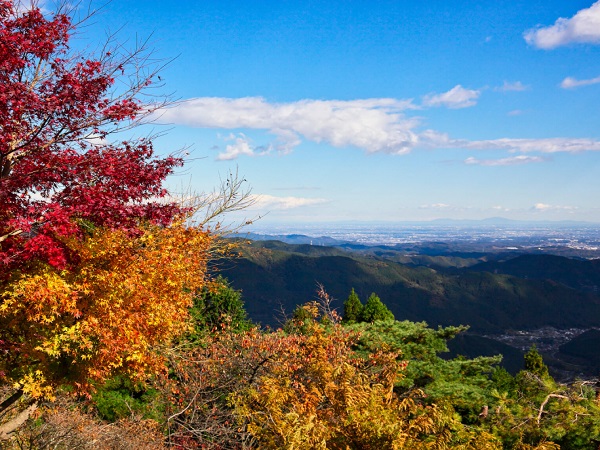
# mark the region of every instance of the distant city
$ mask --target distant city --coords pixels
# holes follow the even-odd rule
[[[544,223],[511,221],[500,219],[491,219],[484,221],[456,221],[444,220],[417,223],[379,224],[358,224],[344,223],[340,224],[284,225],[258,224],[247,230],[249,239],[276,239],[291,243],[302,243],[316,245],[329,245],[352,244],[372,246],[398,246],[409,244],[446,243],[456,250],[465,251],[492,252],[502,251],[537,252],[575,256],[590,259],[600,258],[600,224],[580,222],[550,222]]]

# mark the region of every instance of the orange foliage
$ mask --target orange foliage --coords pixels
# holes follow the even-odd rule
[[[65,240],[65,244],[73,256],[73,262],[63,271],[44,263],[34,262],[14,273],[2,289],[0,308],[0,377],[34,397],[51,398],[56,385],[66,383],[74,386],[79,393],[89,393],[91,382],[103,380],[117,373],[123,373],[135,379],[143,379],[147,373],[161,370],[164,361],[154,347],[170,342],[171,338],[188,328],[188,314],[193,292],[205,284],[207,259],[213,239],[206,231],[181,225],[166,227],[142,226],[140,235],[132,236],[121,230],[96,229],[86,238]]]

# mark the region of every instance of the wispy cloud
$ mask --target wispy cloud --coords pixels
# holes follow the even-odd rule
[[[434,209],[438,210],[443,209],[447,209],[452,208],[452,206],[448,204],[442,203],[435,203],[433,204],[425,204],[420,206],[419,208],[422,209]]]
[[[517,91],[515,92],[525,91],[530,89],[530,86],[526,85],[524,85],[521,81],[511,82],[504,81],[503,85],[498,87],[494,88],[495,91],[504,92]]]
[[[473,141],[459,140],[451,140],[448,144],[449,146],[469,149],[490,150],[506,150],[512,152],[521,152],[525,153],[529,152],[552,153],[562,152],[571,153],[575,153],[587,151],[600,151],[600,141],[587,138],[553,138],[531,139],[518,139],[505,138],[501,139]]]
[[[329,200],[322,198],[308,198],[288,196],[286,197],[281,197],[264,194],[256,194],[251,196],[253,201],[252,209],[281,210],[285,210],[308,206],[312,206],[327,203]]]
[[[551,205],[550,204],[540,203],[536,203],[531,209],[531,210],[539,212],[558,211],[574,211],[578,209],[578,207],[574,206]]]
[[[537,156],[533,156],[520,155],[512,157],[497,159],[479,159],[472,157],[467,158],[464,163],[468,165],[495,166],[500,166],[521,165],[531,163],[537,163],[544,162],[548,160],[548,158]]]
[[[583,86],[586,86],[600,83],[600,76],[595,78],[590,79],[578,80],[572,77],[567,77],[561,82],[560,86],[565,89],[571,89]]]
[[[235,129],[258,129],[267,130],[277,138],[271,147],[280,152],[287,153],[300,144],[302,138],[315,142],[324,142],[336,147],[352,146],[371,152],[383,152],[393,154],[407,153],[417,143],[418,137],[413,130],[420,122],[414,118],[407,118],[403,112],[415,108],[411,100],[401,100],[385,98],[346,101],[330,100],[305,100],[289,103],[270,103],[258,96],[238,99],[222,98],[197,98],[182,102],[171,108],[161,111],[159,121],[206,128]],[[221,159],[230,159],[243,154],[249,155],[254,153],[247,143],[241,141],[234,144],[222,154]]]
[[[536,47],[543,49],[551,49],[573,43],[585,43],[600,44],[600,1],[596,1],[591,7],[579,11],[571,18],[558,18],[553,26],[541,27],[529,30],[524,33],[524,37],[527,43]]]
[[[524,114],[524,111],[519,109],[515,109],[517,110],[512,110],[507,113],[508,116],[518,116]]]
[[[290,187],[278,187],[272,188],[272,190],[279,191],[312,191],[319,190],[323,189],[321,187],[313,186],[294,186]]]
[[[543,153],[577,153],[589,151],[600,151],[600,141],[589,138],[534,138],[530,139],[516,138],[505,138],[489,140],[481,140],[473,141],[461,139],[452,139],[446,134],[429,130],[420,134],[421,142],[426,148],[456,148],[476,150],[503,150],[512,153],[528,153],[532,152]]]
[[[423,105],[431,107],[439,107],[443,106],[452,109],[457,109],[469,107],[476,105],[476,101],[479,97],[482,91],[463,88],[460,84],[448,91],[440,94],[430,94],[423,97]]]

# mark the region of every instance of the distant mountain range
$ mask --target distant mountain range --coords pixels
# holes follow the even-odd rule
[[[238,238],[243,238],[255,241],[279,241],[290,244],[306,244],[318,246],[337,246],[350,243],[350,241],[336,239],[326,236],[314,237],[302,234],[261,234],[249,232],[250,233],[237,233],[231,237]]]
[[[455,219],[443,218],[421,223],[426,223],[438,225],[442,224],[457,225],[506,225],[529,226],[535,226],[539,225],[546,226],[598,226],[599,224],[591,222],[564,220],[560,221],[540,220],[535,221],[527,220],[517,220],[500,217],[493,217],[477,220]]]

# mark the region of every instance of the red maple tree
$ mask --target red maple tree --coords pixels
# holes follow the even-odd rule
[[[156,200],[167,195],[161,183],[183,161],[176,157],[155,158],[150,138],[111,143],[107,139],[115,132],[133,125],[151,110],[139,100],[139,94],[151,84],[154,73],[141,71],[138,64],[144,59],[144,48],[125,55],[105,49],[95,58],[85,58],[69,49],[69,39],[76,26],[68,15],[60,12],[48,19],[37,6],[23,12],[13,0],[0,0],[0,282],[7,279],[14,270],[32,259],[43,261],[57,268],[66,267],[71,257],[63,243],[64,238],[80,234],[86,226],[100,226],[134,232],[140,222],[167,224],[180,209],[175,205]],[[115,83],[119,76],[127,81],[129,87],[116,90]]]

